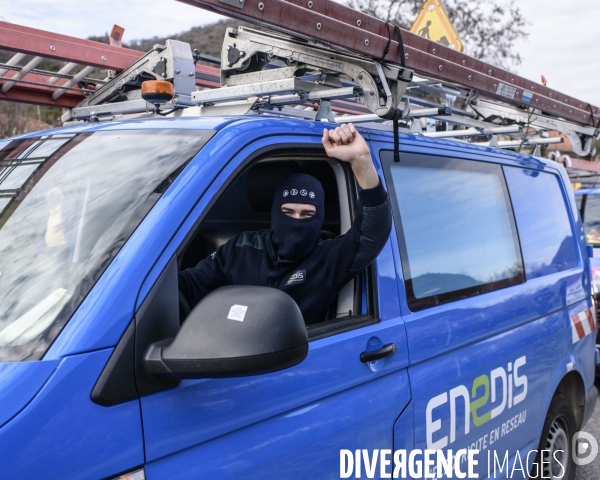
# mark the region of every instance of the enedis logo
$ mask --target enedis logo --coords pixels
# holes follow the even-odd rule
[[[513,362],[509,362],[506,368],[499,367],[474,379],[469,389],[464,385],[460,385],[429,400],[426,409],[426,433],[427,449],[435,450],[442,449],[455,442],[458,425],[464,425],[464,434],[468,435],[471,428],[471,420],[474,427],[479,427],[502,414],[506,409],[510,409],[520,403],[526,398],[528,382],[527,376],[519,371],[526,363],[526,356],[522,356]],[[442,421],[445,404],[450,411],[450,425],[442,425]],[[457,404],[460,398],[464,404],[464,418],[457,419]],[[499,403],[491,409],[485,408],[490,401],[491,392],[491,404]]]
[[[306,277],[306,270],[300,270],[295,272],[290,276],[285,284],[285,286],[293,284],[302,283],[305,281]]]

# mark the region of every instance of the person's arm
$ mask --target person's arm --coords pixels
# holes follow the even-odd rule
[[[200,261],[195,267],[189,268],[179,273],[178,277],[179,283],[179,290],[188,303],[191,310],[209,293],[218,288],[229,284],[226,275],[226,267],[232,254],[235,243],[230,241],[220,247],[212,254]]]
[[[376,171],[367,145],[364,139],[351,124],[339,126],[334,130],[324,130],[322,141],[328,156],[350,164],[359,185],[358,200],[355,217],[351,229],[344,235],[332,241],[325,250],[328,258],[328,271],[324,273],[326,282],[333,288],[337,288],[347,282],[374,260],[387,242],[391,231],[391,211],[387,194]]]

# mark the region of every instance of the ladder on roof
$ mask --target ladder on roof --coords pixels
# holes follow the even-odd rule
[[[330,0],[177,0],[184,3],[269,28],[282,33],[295,35],[306,40],[314,40],[339,47],[376,59],[398,63],[401,55],[394,31],[386,22]],[[596,107],[531,81],[412,33],[402,30],[403,47],[406,65],[420,75],[462,85],[503,102],[524,107],[532,106],[544,113],[555,115],[574,122],[595,126],[600,123],[600,109]],[[384,56],[389,40],[389,48]]]
[[[253,99],[251,105],[241,103],[239,113],[253,109],[272,110],[285,105],[319,101],[320,106],[313,119],[359,123],[390,119],[397,115],[409,122],[411,131],[434,137],[471,137],[485,135],[512,135],[518,140],[498,141],[494,137],[488,145],[506,148],[525,146],[536,146],[563,142],[560,137],[544,138],[546,131],[558,131],[565,134],[578,154],[589,152],[598,133],[593,127],[483,99],[472,90],[453,84],[427,80],[415,81],[411,70],[392,64],[378,62],[370,58],[332,50],[323,45],[241,27],[227,30],[222,51],[221,84],[226,88],[193,92],[192,97],[193,102],[209,107],[219,103]],[[330,107],[331,99],[359,98],[371,113],[335,118]],[[424,132],[420,120],[425,117],[465,128],[440,132]],[[278,69],[263,68],[277,59],[285,65]],[[352,82],[342,83],[341,75],[346,75]],[[418,104],[421,108],[411,107]]]
[[[66,108],[73,108],[100,89],[107,86],[114,91],[116,99],[119,88],[125,97],[134,95],[130,91],[138,89],[141,80],[151,78],[167,78],[145,71],[137,79],[138,73],[132,67],[152,55],[130,49],[53,33],[0,21],[0,49],[8,50],[16,53],[5,63],[0,63],[0,100],[11,101]],[[219,72],[217,68],[200,65],[192,65],[195,83],[185,94],[190,95],[195,86],[213,88],[219,86]],[[63,66],[58,72],[37,68],[45,60],[59,61]],[[129,74],[128,79],[120,85],[110,84],[117,74],[126,70]],[[115,26],[111,34],[111,39],[115,33],[122,35],[123,30]],[[161,45],[154,48],[155,56],[161,52]],[[103,78],[92,76],[98,70],[102,72]],[[167,57],[172,53],[168,51],[163,53],[162,57]],[[170,69],[165,72],[159,71],[171,75]],[[29,55],[34,57],[28,61]]]
[[[340,56],[347,66],[358,64],[347,52],[353,52],[369,59],[370,63],[381,70],[366,76],[373,87],[365,87],[357,76],[348,75],[362,88],[362,97],[372,113],[384,118],[392,117],[388,99],[396,106],[402,95],[426,107],[441,108],[460,97],[465,100],[463,108],[453,110],[441,120],[447,123],[469,127],[473,135],[485,129],[489,133],[511,133],[522,139],[516,145],[539,145],[560,142],[560,138],[542,138],[549,130],[561,132],[570,140],[575,154],[588,157],[600,132],[600,109],[593,106],[419,36],[402,30],[400,37],[393,35],[400,31],[383,21],[330,0],[177,0],[188,4],[299,37],[287,41],[272,35],[267,42],[258,31],[251,34],[241,27],[237,32],[228,31],[224,42],[221,70],[221,85],[229,87],[220,93],[195,93],[192,98],[201,103],[253,92],[266,95],[269,85],[264,78],[274,78],[274,72],[262,70],[266,58],[278,58],[295,64],[298,69],[314,66],[305,58],[312,53],[323,73],[332,54]],[[413,79],[407,68],[422,76],[440,80],[437,98],[442,97],[442,101],[427,102],[427,98],[433,88],[431,82],[414,82],[409,85],[402,84]],[[317,119],[329,118],[325,112],[317,112]],[[412,130],[420,134],[421,126],[418,121]],[[507,123],[522,129],[511,132]],[[405,103],[403,117],[410,115]],[[493,137],[491,145],[501,146]],[[437,136],[457,136],[452,132]],[[323,55],[313,54],[320,47]],[[338,67],[338,73],[349,73]],[[435,120],[442,115],[429,115]],[[326,46],[339,47],[327,51]],[[501,145],[512,147],[514,142]],[[305,98],[311,99],[306,91]]]
[[[472,137],[491,136],[489,141],[476,143],[502,148],[537,146],[560,142],[561,138],[548,138],[547,131],[558,131],[569,139],[578,155],[589,156],[599,132],[600,113],[597,108],[408,32],[402,30],[403,48],[397,40],[396,32],[384,22],[329,0],[178,0],[186,3],[266,27],[279,33],[258,32],[248,28],[228,29],[225,36],[220,69],[194,64],[200,56],[181,42],[169,41],[146,54],[123,48],[0,22],[0,48],[18,52],[9,62],[0,66],[0,99],[68,107],[72,110],[63,117],[65,121],[89,121],[108,120],[130,114],[156,115],[162,113],[141,98],[140,85],[145,79],[165,79],[174,83],[175,97],[169,104],[160,106],[164,114],[187,106],[181,115],[244,113],[287,115],[333,122],[386,122],[390,118],[399,117],[410,131],[428,136],[467,139]],[[69,62],[59,73],[35,69],[45,57]],[[114,70],[115,74],[101,80],[89,77],[94,68]],[[22,67],[18,65],[26,54],[35,55],[34,59]],[[512,140],[498,140],[498,134],[510,136]],[[82,70],[74,75],[69,74],[78,64]],[[405,67],[398,55],[404,50]],[[440,124],[447,129],[438,132]]]

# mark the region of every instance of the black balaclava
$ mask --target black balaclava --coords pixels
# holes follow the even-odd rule
[[[319,181],[312,176],[302,173],[296,173],[282,180],[277,187],[274,196],[271,213],[272,238],[277,254],[280,259],[291,261],[299,261],[308,255],[314,248],[319,240],[325,214],[324,205],[324,191]],[[311,204],[317,207],[315,215],[309,218],[298,219],[290,217],[281,211],[281,205],[287,203]]]

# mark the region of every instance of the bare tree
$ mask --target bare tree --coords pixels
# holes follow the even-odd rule
[[[443,5],[452,23],[465,47],[465,53],[506,69],[519,65],[522,61],[519,53],[514,51],[514,44],[517,40],[527,38],[528,34],[525,30],[527,23],[520,10],[515,4],[516,0],[442,0]],[[412,25],[423,5],[425,0],[346,0],[349,6],[401,27],[408,30]]]
[[[34,105],[4,101],[0,101],[0,139],[45,129],[60,125],[60,117],[62,110],[55,107],[42,107]]]
[[[0,138],[5,138],[21,134],[26,132],[26,127],[28,122],[27,113],[31,106],[9,102],[0,102]]]

